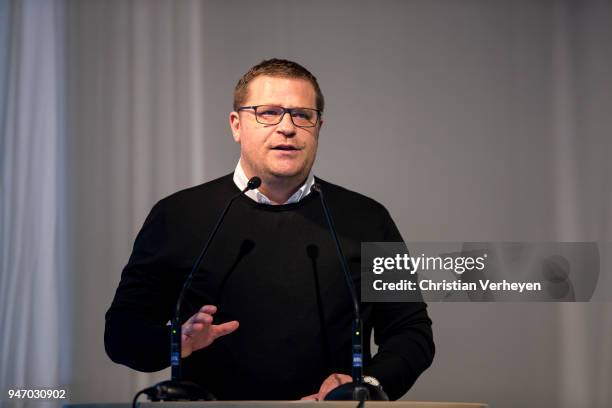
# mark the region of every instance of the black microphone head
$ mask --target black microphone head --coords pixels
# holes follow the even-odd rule
[[[317,183],[315,183],[311,186],[310,191],[312,192],[316,192],[320,193],[321,192],[321,188],[319,184]]]
[[[258,188],[261,184],[261,180],[259,177],[255,176],[249,180],[247,185],[248,189],[249,190],[253,190]]]

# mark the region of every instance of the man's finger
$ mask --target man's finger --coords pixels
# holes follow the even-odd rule
[[[212,325],[213,334],[215,339],[216,338],[229,334],[238,329],[239,325],[238,321],[231,321],[222,324],[216,325]]]
[[[213,319],[213,317],[209,314],[201,312],[198,312],[197,314],[193,316],[191,323],[193,324],[198,323],[208,324],[212,323]]]
[[[217,309],[217,307],[213,305],[205,305],[198,311],[204,313],[212,314],[216,313]]]
[[[204,328],[204,324],[200,323],[192,323],[194,324],[190,324],[183,328],[182,333],[190,337],[195,333],[202,330]]]
[[[301,400],[313,400],[317,401],[319,400],[318,396],[318,392],[317,394],[313,394],[308,396],[302,397]]]
[[[341,384],[337,377],[333,375],[331,375],[323,382],[320,388],[319,393],[323,393],[325,394],[331,390],[335,388]]]

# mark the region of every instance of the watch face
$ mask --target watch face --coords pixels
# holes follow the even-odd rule
[[[380,382],[375,378],[371,376],[364,376],[363,379],[365,383],[378,387],[380,386]]]

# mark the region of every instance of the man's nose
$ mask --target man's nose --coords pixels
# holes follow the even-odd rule
[[[278,124],[276,129],[278,133],[282,133],[286,137],[291,137],[295,135],[297,129],[292,120],[291,116],[289,112],[285,112],[285,113],[281,119],[280,123]]]

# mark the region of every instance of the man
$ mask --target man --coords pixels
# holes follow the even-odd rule
[[[184,378],[200,383],[220,399],[323,399],[332,388],[350,381],[352,304],[317,194],[309,191],[315,180],[312,170],[323,120],[324,99],[315,77],[303,67],[291,61],[272,59],[256,65],[239,80],[234,93],[234,109],[228,117],[235,142],[240,143],[240,159],[233,174],[171,195],[155,204],[135,242],[134,248],[106,318],[105,347],[112,360],[141,371],[156,371],[169,366],[169,321],[182,283],[225,204],[255,176],[262,178],[261,186],[236,200],[210,248],[208,256],[196,274],[184,301],[182,350]],[[365,340],[373,331],[380,351],[372,359],[367,339],[364,343],[364,370],[368,381],[382,386],[392,400],[401,397],[431,363],[434,353],[431,326],[424,303],[362,303]],[[360,282],[360,242],[403,240],[385,208],[376,201],[316,178],[326,195],[355,284]]]

